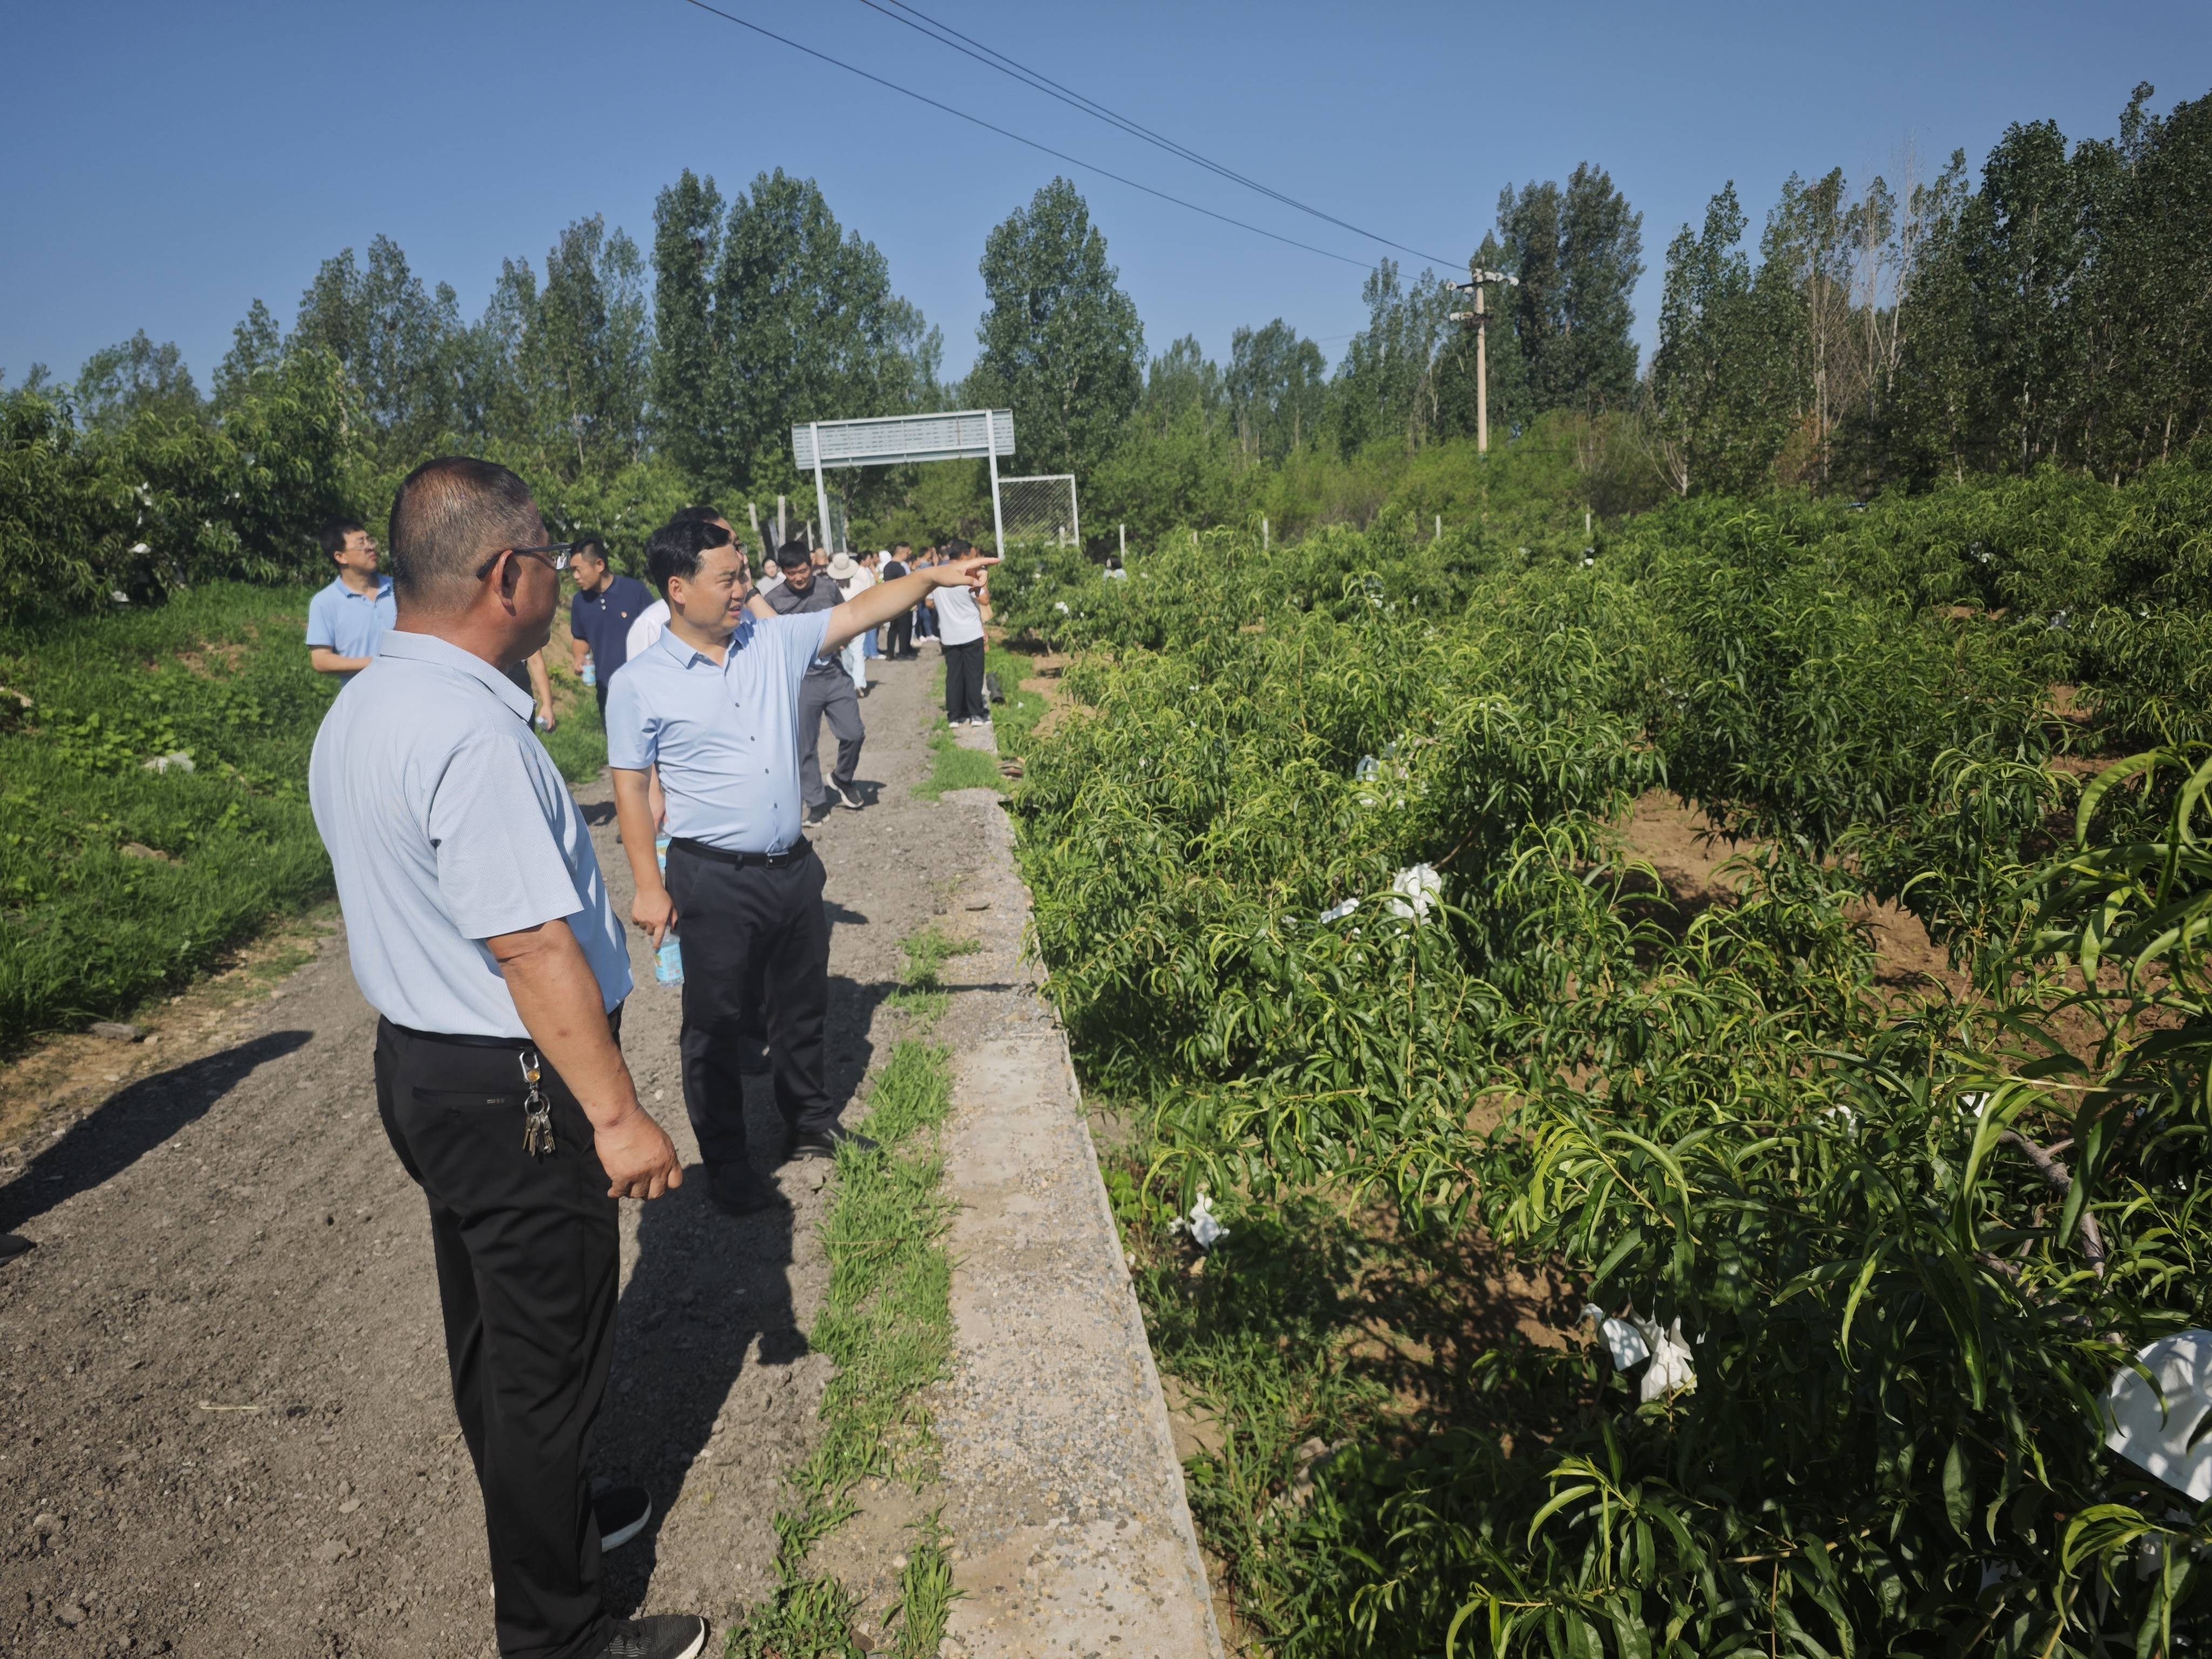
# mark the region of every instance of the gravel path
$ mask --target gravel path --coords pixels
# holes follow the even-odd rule
[[[337,935],[312,961],[222,1027],[202,1053],[181,1042],[156,1071],[40,1127],[0,1189],[0,1226],[39,1245],[0,1269],[0,1645],[14,1654],[471,1655],[490,1651],[481,1505],[451,1414],[422,1205],[384,1142],[369,1083],[372,1015],[356,991]],[[643,1481],[661,1510],[651,1531],[608,1561],[617,1607],[708,1612],[720,1621],[768,1590],[779,1478],[810,1446],[825,1364],[802,1338],[825,1285],[812,1229],[824,1200],[802,1165],[784,1176],[795,1215],[732,1221],[706,1207],[702,1181],[654,1205],[624,1204],[624,1286],[599,1464],[606,1477]],[[880,1006],[898,970],[897,942],[948,907],[950,895],[994,850],[988,797],[918,801],[933,651],[915,664],[871,665],[883,682],[862,707],[872,733],[860,771],[876,801],[821,828],[834,927],[830,1040],[834,1085],[856,1094],[901,1018]],[[696,1156],[676,1085],[676,995],[655,985],[640,940],[624,1037],[643,1095],[689,1159]],[[605,783],[583,790],[618,908],[627,914],[629,883]],[[756,1099],[763,1142],[772,1109]]]

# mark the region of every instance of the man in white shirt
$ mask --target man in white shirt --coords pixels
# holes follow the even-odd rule
[[[983,627],[992,617],[987,586],[948,587],[935,588],[926,601],[934,611],[945,663],[947,721],[955,726],[991,724],[983,684],[985,648]],[[946,546],[945,554],[955,562],[969,556],[973,550],[967,542],[957,540]]]
[[[864,562],[842,552],[831,560],[827,573],[844,600],[850,600],[876,585],[876,579]],[[869,689],[866,676],[864,636],[857,636],[846,643],[841,654],[842,666],[853,682],[856,696],[866,696]]]

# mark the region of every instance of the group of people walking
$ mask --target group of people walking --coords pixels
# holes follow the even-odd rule
[[[680,1070],[712,1205],[745,1216],[783,1202],[753,1163],[744,1121],[742,1075],[769,1069],[782,1133],[774,1159],[830,1156],[848,1140],[825,1076],[829,933],[823,863],[804,832],[815,792],[848,793],[861,736],[846,647],[887,628],[889,654],[908,653],[917,606],[932,612],[951,659],[994,561],[958,545],[934,562],[895,558],[842,588],[801,543],[775,550],[775,581],[757,586],[735,532],[711,508],[690,509],[652,533],[646,557],[651,587],[609,569],[604,546],[551,541],[524,481],[490,462],[451,457],[418,467],[399,488],[390,515],[388,577],[359,526],[338,537],[341,598],[319,596],[309,641],[347,681],[319,731],[310,768],[310,801],[334,869],[356,983],[379,1014],[374,1064],[380,1116],[398,1158],[427,1197],[455,1405],[484,1498],[500,1652],[534,1659],[695,1659],[709,1632],[690,1614],[616,1620],[601,1599],[600,1554],[644,1526],[651,1503],[639,1488],[593,1490],[589,1455],[610,1364],[619,1265],[617,1200],[658,1199],[685,1178],[670,1138],[641,1107],[620,1044],[629,952],[580,812],[532,726],[534,696],[511,676],[545,647],[566,570],[577,578],[570,618],[605,718],[618,823],[635,890],[629,919],[657,945],[674,928],[685,945]],[[839,755],[825,786],[803,735],[827,718]]]

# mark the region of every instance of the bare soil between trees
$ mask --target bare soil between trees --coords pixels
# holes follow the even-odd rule
[[[158,1045],[66,1038],[8,1067],[0,1092],[16,1142],[0,1152],[0,1226],[37,1246],[0,1264],[0,1646],[17,1654],[477,1655],[492,1650],[481,1502],[453,1419],[423,1204],[385,1143],[370,1082],[374,1014],[358,996],[335,922],[302,929],[150,1020]],[[645,1535],[607,1559],[617,1610],[700,1610],[720,1624],[769,1591],[781,1479],[811,1447],[828,1362],[803,1337],[826,1286],[814,1225],[826,1202],[820,1164],[781,1171],[793,1211],[733,1221],[706,1206],[703,1179],[653,1205],[625,1204],[617,1354],[596,1465],[604,1479],[645,1484],[658,1510]],[[980,801],[920,801],[932,660],[874,665],[861,775],[871,804],[811,831],[827,864],[833,933],[830,1040],[833,1088],[855,1103],[903,1018],[884,1004],[900,972],[898,942],[929,921],[984,854]],[[624,1043],[644,1097],[697,1170],[676,1073],[677,1001],[636,939]],[[630,886],[604,782],[580,789],[617,908],[626,915]],[[752,1101],[757,1146],[775,1144],[766,1092]],[[289,953],[309,959],[261,989]]]

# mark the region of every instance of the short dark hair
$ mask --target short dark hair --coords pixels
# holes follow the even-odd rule
[[[779,566],[803,566],[811,563],[811,552],[805,538],[795,538],[784,543],[777,550],[776,562]]]
[[[468,457],[441,457],[422,464],[404,480],[395,495],[390,519],[388,549],[395,588],[400,599],[434,610],[465,605],[483,561],[507,546],[542,537],[542,522],[529,488],[515,473],[496,464]]]
[[[603,564],[609,562],[607,549],[602,538],[595,533],[587,533],[574,540],[571,550],[571,558],[586,557]]]
[[[944,556],[956,560],[969,556],[973,551],[972,545],[964,540],[957,538],[944,544],[939,550]]]
[[[325,555],[333,556],[343,550],[348,536],[353,532],[365,531],[365,526],[360,519],[342,515],[331,518],[322,525],[318,533],[319,543]]]
[[[893,544],[892,551],[895,555],[902,551],[910,554],[913,550],[911,544],[904,541],[900,541]]]
[[[722,520],[727,522],[726,516],[718,508],[711,505],[700,504],[684,507],[672,515],[671,522]]]
[[[670,599],[669,585],[676,578],[691,579],[696,575],[705,550],[733,544],[730,532],[719,524],[699,519],[678,517],[655,531],[647,543],[647,565],[650,579],[664,599]]]

